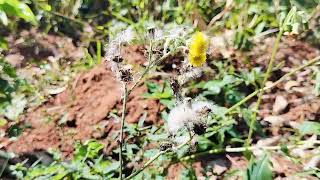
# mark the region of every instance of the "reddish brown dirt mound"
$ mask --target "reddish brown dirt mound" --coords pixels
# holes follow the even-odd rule
[[[106,144],[106,151],[112,150],[117,144],[115,140],[108,136],[112,132],[119,129],[118,119],[111,118],[108,115],[112,109],[116,108],[119,110],[115,113],[119,116],[121,115],[121,83],[116,80],[112,72],[104,66],[99,66],[89,71],[80,74],[76,77],[67,90],[59,94],[49,101],[32,112],[28,113],[22,118],[22,122],[31,126],[31,129],[26,129],[20,137],[15,141],[10,141],[6,138],[5,147],[9,151],[20,153],[32,152],[36,150],[46,150],[50,148],[58,149],[66,156],[72,154],[75,141],[84,141],[91,138],[100,139]],[[143,98],[141,95],[147,92],[147,87],[143,85],[135,89],[129,97],[128,108],[127,122],[134,123],[138,121],[143,114],[147,111],[146,122],[156,122],[159,105],[158,101]],[[143,56],[138,54],[138,49],[134,47],[130,54],[135,56],[126,55],[129,62],[136,62],[138,58],[143,58]]]
[[[89,139],[95,136],[102,136],[105,130],[110,129],[113,124],[111,121],[106,121],[105,118],[120,98],[120,85],[113,77],[112,73],[103,67],[96,67],[90,71],[79,75],[73,83],[73,86],[66,91],[58,95],[53,99],[36,110],[26,115],[24,119],[25,122],[30,124],[33,129],[27,129],[18,140],[10,143],[6,148],[10,151],[21,153],[28,152],[39,149],[58,148],[63,152],[68,154],[72,152],[73,148],[72,148],[75,140],[84,140]]]

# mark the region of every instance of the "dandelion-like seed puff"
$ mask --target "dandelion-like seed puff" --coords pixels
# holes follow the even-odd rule
[[[200,32],[197,32],[193,35],[189,50],[189,63],[195,67],[199,67],[203,65],[206,61],[206,54],[208,47],[208,39],[204,33]]]

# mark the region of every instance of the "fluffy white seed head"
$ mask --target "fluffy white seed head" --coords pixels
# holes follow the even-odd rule
[[[203,110],[211,110],[213,109],[213,105],[211,103],[202,101],[197,101],[190,104],[188,102],[178,105],[170,111],[168,118],[168,129],[169,133],[173,134],[177,134],[178,131],[183,128],[187,126],[187,128],[188,128],[192,127],[194,123],[199,122],[201,119],[201,114]]]

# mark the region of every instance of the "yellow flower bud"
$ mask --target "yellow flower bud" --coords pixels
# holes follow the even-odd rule
[[[189,50],[189,60],[190,64],[196,67],[200,67],[201,66],[205,63],[206,59],[206,54],[208,47],[208,40],[205,34],[201,32],[198,32],[193,35]]]

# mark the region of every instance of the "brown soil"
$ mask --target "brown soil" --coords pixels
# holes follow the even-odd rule
[[[82,73],[75,77],[69,88],[65,91],[57,95],[44,104],[33,111],[26,114],[21,120],[22,123],[30,124],[31,128],[24,130],[23,134],[16,140],[12,141],[6,138],[1,140],[7,151],[18,153],[26,153],[38,150],[47,150],[51,148],[60,150],[66,157],[72,154],[75,141],[84,141],[93,138],[101,140],[106,146],[106,153],[110,152],[117,145],[117,141],[108,136],[109,133],[116,132],[119,128],[119,119],[109,116],[109,113],[116,108],[115,112],[117,116],[121,116],[120,109],[121,111],[121,83],[115,79],[113,74],[108,67],[103,65],[94,68],[87,72]],[[126,121],[132,123],[138,122],[140,117],[147,112],[147,114],[145,122],[155,123],[159,120],[157,115],[159,110],[159,104],[157,101],[143,98],[142,95],[147,92],[147,87],[143,85],[136,88],[129,97],[127,117]],[[135,47],[125,49],[124,57],[130,62],[144,62],[144,56],[139,53],[139,48]]]
[[[74,45],[71,38],[47,34],[40,32],[35,29],[28,31],[23,31],[16,36],[10,36],[6,38],[9,43],[9,49],[6,53],[6,60],[13,65],[17,67],[23,67],[28,65],[28,61],[32,60],[36,61],[49,60],[51,61],[54,60],[75,61],[80,59],[85,56],[85,52],[83,47],[78,47]]]

